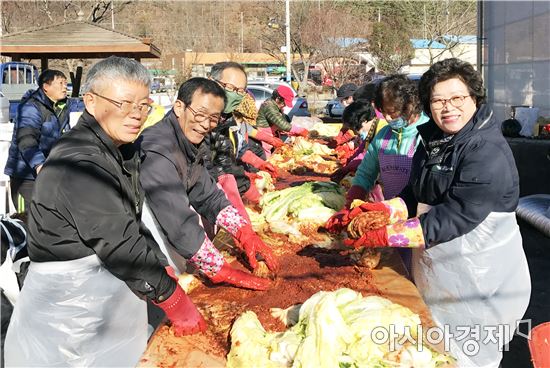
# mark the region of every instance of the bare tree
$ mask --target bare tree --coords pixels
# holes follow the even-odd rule
[[[341,1],[303,2],[291,2],[291,50],[294,57],[293,64],[293,75],[300,83],[302,89],[307,85],[309,66],[321,63],[329,76],[334,77],[341,81],[345,81],[347,72],[353,68],[349,69],[348,64],[356,64],[353,49],[341,44],[341,39],[363,37],[368,33],[368,20],[357,15],[353,15],[351,10],[343,7]],[[274,1],[267,12],[273,15],[270,19],[266,20],[273,30],[266,25],[262,34],[263,49],[284,64],[285,60],[285,54],[281,52],[281,46],[285,44],[284,9],[281,1]],[[365,24],[362,28],[357,27],[358,24]]]
[[[316,12],[313,4],[309,2],[295,2],[291,4],[290,30],[292,61],[293,64],[292,73],[295,79],[300,82],[301,88],[306,88],[310,65],[315,64],[318,60],[318,45],[322,36],[317,32],[322,25],[318,22],[322,21],[320,12]],[[282,65],[286,64],[286,59],[281,47],[286,44],[285,33],[286,31],[284,21],[284,2],[280,1],[274,1],[269,9],[267,13],[274,15],[267,20],[261,37],[264,51],[276,58]],[[323,3],[324,6],[329,6],[331,2]]]
[[[477,5],[476,0],[425,0],[421,1],[411,0],[392,1],[382,0],[375,0],[361,5],[370,9],[371,17],[378,20],[382,23],[392,23],[399,22],[412,38],[426,39],[430,58],[430,65],[446,52],[458,58],[463,52],[459,35],[476,35]]]
[[[338,21],[326,22],[321,23],[321,19],[319,19],[320,28],[310,30],[319,36],[316,42],[318,45],[317,57],[319,65],[321,64],[325,72],[334,82],[334,86],[338,87],[345,83],[351,82],[358,83],[361,78],[361,74],[366,72],[365,67],[361,63],[357,53],[365,48],[366,37],[370,29],[370,22],[349,9],[342,9],[336,6],[331,8],[321,10],[319,16],[323,18]]]
[[[384,73],[396,73],[404,66],[408,64],[414,55],[414,51],[410,39],[410,35],[408,31],[398,19],[394,19],[391,21],[387,21],[374,24],[372,34],[369,40],[369,50],[377,59],[377,68]]]
[[[439,57],[448,52],[455,57],[461,56],[464,51],[460,46],[461,44],[459,36],[464,35],[476,35],[477,7],[477,3],[473,0],[446,1],[436,0],[414,1],[410,0],[398,1],[393,5],[401,15],[406,24],[410,25],[411,32],[417,38],[427,39],[430,58],[430,65],[434,63]]]

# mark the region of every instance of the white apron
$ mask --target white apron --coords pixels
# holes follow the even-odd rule
[[[20,272],[21,263],[30,262],[29,257],[20,258],[15,262],[18,252],[25,248],[27,244],[26,235],[22,243],[17,244],[11,234],[9,229],[2,222],[0,225],[6,236],[8,243],[8,248],[5,260],[0,266],[0,286],[3,290],[5,295],[12,305],[15,305],[20,292],[18,280],[16,274]],[[26,231],[23,227],[20,222],[10,218],[6,215],[0,215],[1,221],[7,221],[19,229],[25,235]]]
[[[172,267],[178,276],[186,272],[186,259],[166,240],[164,235],[159,231],[160,227],[157,222],[148,206],[146,199],[143,204],[141,221],[148,229],[162,252],[166,257],[170,266]],[[202,222],[199,215],[199,222],[202,227]],[[195,210],[191,207],[193,211]]]
[[[485,220],[469,233],[445,243],[439,244],[427,250],[417,249],[413,251],[413,279],[424,300],[429,307],[434,320],[441,329],[448,328],[454,336],[448,345],[451,355],[458,359],[457,367],[498,367],[502,356],[502,347],[512,339],[517,321],[521,320],[527,308],[530,299],[531,285],[527,261],[523,250],[521,235],[516,220],[515,213],[491,213]]]
[[[104,268],[96,254],[72,261],[38,263],[31,262],[25,282],[12,316],[5,341],[5,367],[17,366],[66,367],[135,367],[146,347],[147,337],[147,311],[146,302],[134,294],[127,285]]]

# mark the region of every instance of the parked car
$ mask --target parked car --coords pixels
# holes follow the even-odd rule
[[[278,80],[249,80],[247,83],[248,86],[261,86],[268,87],[272,89],[276,89],[278,86],[283,85],[288,87],[292,89],[296,93],[290,84],[289,85],[286,81]]]
[[[38,70],[36,66],[30,63],[22,62],[8,62],[4,63],[0,63],[0,90],[3,94],[10,102],[10,110],[9,119],[14,121],[17,110],[17,108],[23,95],[30,89],[34,89],[38,88]]]
[[[151,93],[154,94],[158,92],[160,92],[161,86],[160,82],[157,80],[153,80],[150,87]]]
[[[329,101],[326,103],[324,111],[326,115],[333,118],[340,117],[343,115],[344,107],[337,98]],[[418,86],[419,81],[423,74],[410,74],[406,76],[411,80],[415,81]],[[376,84],[383,80],[385,76],[378,76],[368,83],[374,83]]]
[[[329,116],[330,117],[340,117],[343,115],[344,107],[340,102],[338,99],[333,99],[329,101],[328,101],[325,107],[325,115]]]
[[[418,85],[423,74],[410,74],[406,76],[411,80],[415,81],[417,85]]]
[[[8,98],[1,92],[0,93],[0,123],[8,123],[10,120],[9,114],[10,112],[10,103]]]
[[[294,94],[303,97],[306,95],[298,93],[294,87],[290,84],[285,81],[279,80],[251,80],[247,82],[248,86],[262,86],[267,87],[273,90],[282,85],[291,88]]]
[[[295,96],[293,100],[293,107],[291,108],[285,106],[284,113],[288,115],[292,121],[293,116],[304,116],[309,117],[311,115],[308,109],[308,103],[306,97]],[[256,103],[256,107],[259,109],[261,105],[264,101],[272,96],[274,89],[261,85],[249,84],[247,88],[249,92],[253,94]]]

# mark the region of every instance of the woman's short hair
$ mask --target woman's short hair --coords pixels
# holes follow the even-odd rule
[[[408,120],[412,116],[416,114],[420,114],[421,110],[420,101],[418,95],[418,89],[416,83],[402,74],[394,74],[383,79],[376,88],[374,101],[376,106],[380,111],[384,112],[383,105],[384,100],[392,104],[393,108],[404,118]]]
[[[344,125],[348,127],[357,132],[361,129],[363,123],[371,120],[376,117],[375,111],[370,102],[360,101],[354,101],[344,109],[342,118]]]
[[[419,82],[419,95],[424,111],[431,116],[431,110],[430,106],[433,87],[440,82],[455,78],[460,79],[467,87],[471,96],[476,100],[476,105],[478,106],[486,101],[486,95],[481,74],[469,63],[456,58],[450,58],[438,62],[432,65],[429,70],[424,73]]]
[[[145,67],[136,60],[123,57],[111,56],[94,64],[88,73],[85,84],[82,89],[83,93],[94,91],[96,92],[101,91],[115,81],[125,80],[126,81],[141,84],[149,88],[151,83],[151,78],[149,73]]]
[[[179,88],[178,92],[177,99],[183,102],[187,106],[191,105],[193,96],[195,92],[199,91],[203,94],[210,94],[214,96],[219,97],[224,100],[224,106],[226,102],[226,97],[224,89],[216,82],[210,79],[199,77],[195,77],[188,80],[182,84]]]

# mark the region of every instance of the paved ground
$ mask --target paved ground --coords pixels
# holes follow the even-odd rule
[[[550,238],[544,236],[534,228],[522,221],[518,220],[522,234],[524,247],[529,265],[532,284],[532,289],[531,300],[524,319],[532,319],[532,327],[544,322],[550,321],[550,288],[548,280],[550,280]],[[532,367],[527,341],[525,338],[516,335],[509,345],[509,351],[504,353],[504,357],[501,366],[503,368],[527,368]]]

